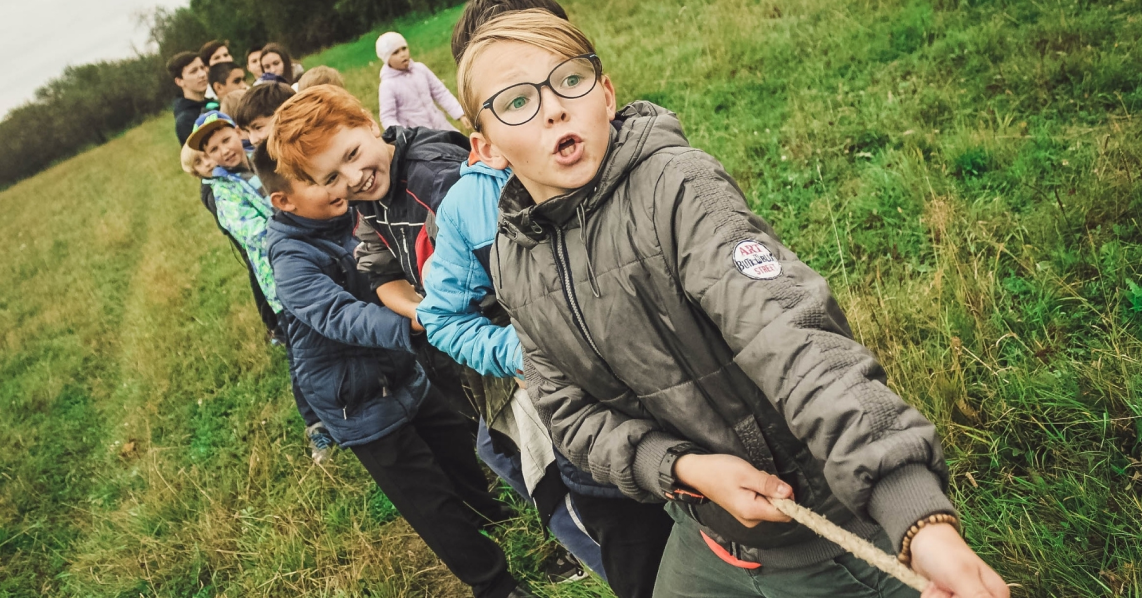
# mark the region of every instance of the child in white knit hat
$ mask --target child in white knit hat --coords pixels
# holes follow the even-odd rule
[[[384,62],[380,73],[379,100],[381,125],[385,128],[396,125],[407,128],[424,127],[440,130],[456,130],[442,112],[441,108],[467,128],[472,128],[457,100],[438,77],[425,65],[412,60],[406,40],[398,32],[386,32],[379,37],[376,43],[377,56]]]

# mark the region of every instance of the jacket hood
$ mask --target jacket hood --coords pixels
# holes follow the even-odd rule
[[[399,126],[390,126],[382,134],[382,140],[394,147],[393,155],[389,170],[390,182],[389,191],[378,203],[387,208],[391,203],[396,190],[402,188],[401,181],[407,179],[406,167],[409,160],[424,161],[446,159],[456,151],[456,146],[470,152],[470,145],[467,137],[457,131],[442,131],[423,127],[407,128]],[[363,213],[370,214],[367,208]]]
[[[513,176],[505,186],[501,196],[501,232],[517,243],[530,246],[542,241],[545,235],[543,225],[566,227],[583,218],[608,199],[633,169],[655,153],[663,149],[689,145],[677,116],[666,109],[646,101],[636,101],[623,108],[617,113],[610,132],[610,146],[593,180],[584,187],[537,205],[517,177]]]
[[[184,96],[180,96],[175,98],[173,103],[174,111],[177,112],[200,110],[206,105],[207,101],[198,101],[189,99]]]
[[[267,235],[266,244],[269,246],[280,240],[289,238],[298,239],[317,237],[334,240],[346,235],[351,234],[357,219],[356,209],[350,207],[344,215],[328,220],[315,220],[276,210],[274,216],[267,224]]]
[[[512,172],[510,168],[504,169],[496,169],[483,162],[477,160],[475,161],[461,165],[460,174],[462,176],[469,174],[479,174],[489,176],[506,181],[511,177]]]

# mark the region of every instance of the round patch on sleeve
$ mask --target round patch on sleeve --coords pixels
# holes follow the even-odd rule
[[[735,265],[740,272],[750,278],[758,280],[767,280],[776,278],[781,272],[780,264],[769,250],[759,242],[753,241],[740,241],[735,248],[733,258]]]

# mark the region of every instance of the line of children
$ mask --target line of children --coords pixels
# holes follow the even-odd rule
[[[218,164],[211,174],[220,222],[247,251],[252,270],[286,329],[295,396],[343,446],[350,448],[425,542],[477,596],[532,596],[508,573],[503,552],[479,531],[507,516],[475,463],[471,423],[460,415],[459,374],[420,338],[419,314],[433,343],[485,375],[511,380],[521,375],[542,430],[538,443],[554,443],[557,469],[588,529],[603,546],[602,566],[619,596],[916,596],[912,591],[785,517],[766,498],[791,498],[898,555],[934,582],[922,597],[1008,597],[1004,582],[959,537],[957,513],[944,494],[948,474],[934,426],[890,391],[872,354],[856,342],[824,279],[800,262],[747,206],[737,185],[714,158],[689,146],[673,113],[644,101],[617,108],[614,87],[592,45],[552,1],[472,2],[454,33],[464,125],[474,127],[470,150],[455,132],[379,128],[355,97],[331,85],[317,85],[271,109],[249,112],[247,124],[263,118],[253,174],[232,120],[214,111],[200,116],[187,144]],[[267,73],[288,69],[289,56],[266,48],[261,58]],[[386,69],[395,53],[407,70],[407,43],[388,38]],[[515,449],[537,446],[515,423]],[[493,324],[493,298],[511,320]],[[668,511],[659,537],[651,521]],[[190,155],[190,172],[206,167]]]
[[[654,596],[913,596],[917,594],[783,516],[766,497],[793,498],[860,536],[901,551],[900,558],[935,582],[924,596],[1008,596],[1006,585],[960,538],[954,509],[943,492],[948,475],[934,426],[889,390],[873,355],[856,342],[825,281],[782,245],[773,230],[749,209],[739,188],[714,158],[688,145],[675,115],[646,101],[616,108],[614,88],[590,42],[575,26],[542,10],[507,13],[481,26],[466,48],[458,73],[461,103],[477,130],[471,137],[474,151],[489,167],[514,169],[500,199],[500,228],[491,257],[495,294],[510,316],[524,350],[527,389],[560,448],[574,463],[640,501],[668,501],[675,524],[662,561]]]

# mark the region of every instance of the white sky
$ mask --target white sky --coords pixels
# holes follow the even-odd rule
[[[132,56],[135,48],[145,49],[148,31],[138,24],[136,16],[141,11],[148,12],[156,6],[173,7],[188,4],[188,0],[0,0],[0,71],[3,75],[3,83],[0,87],[0,118],[12,108],[32,98],[36,88],[62,73],[64,66]]]

